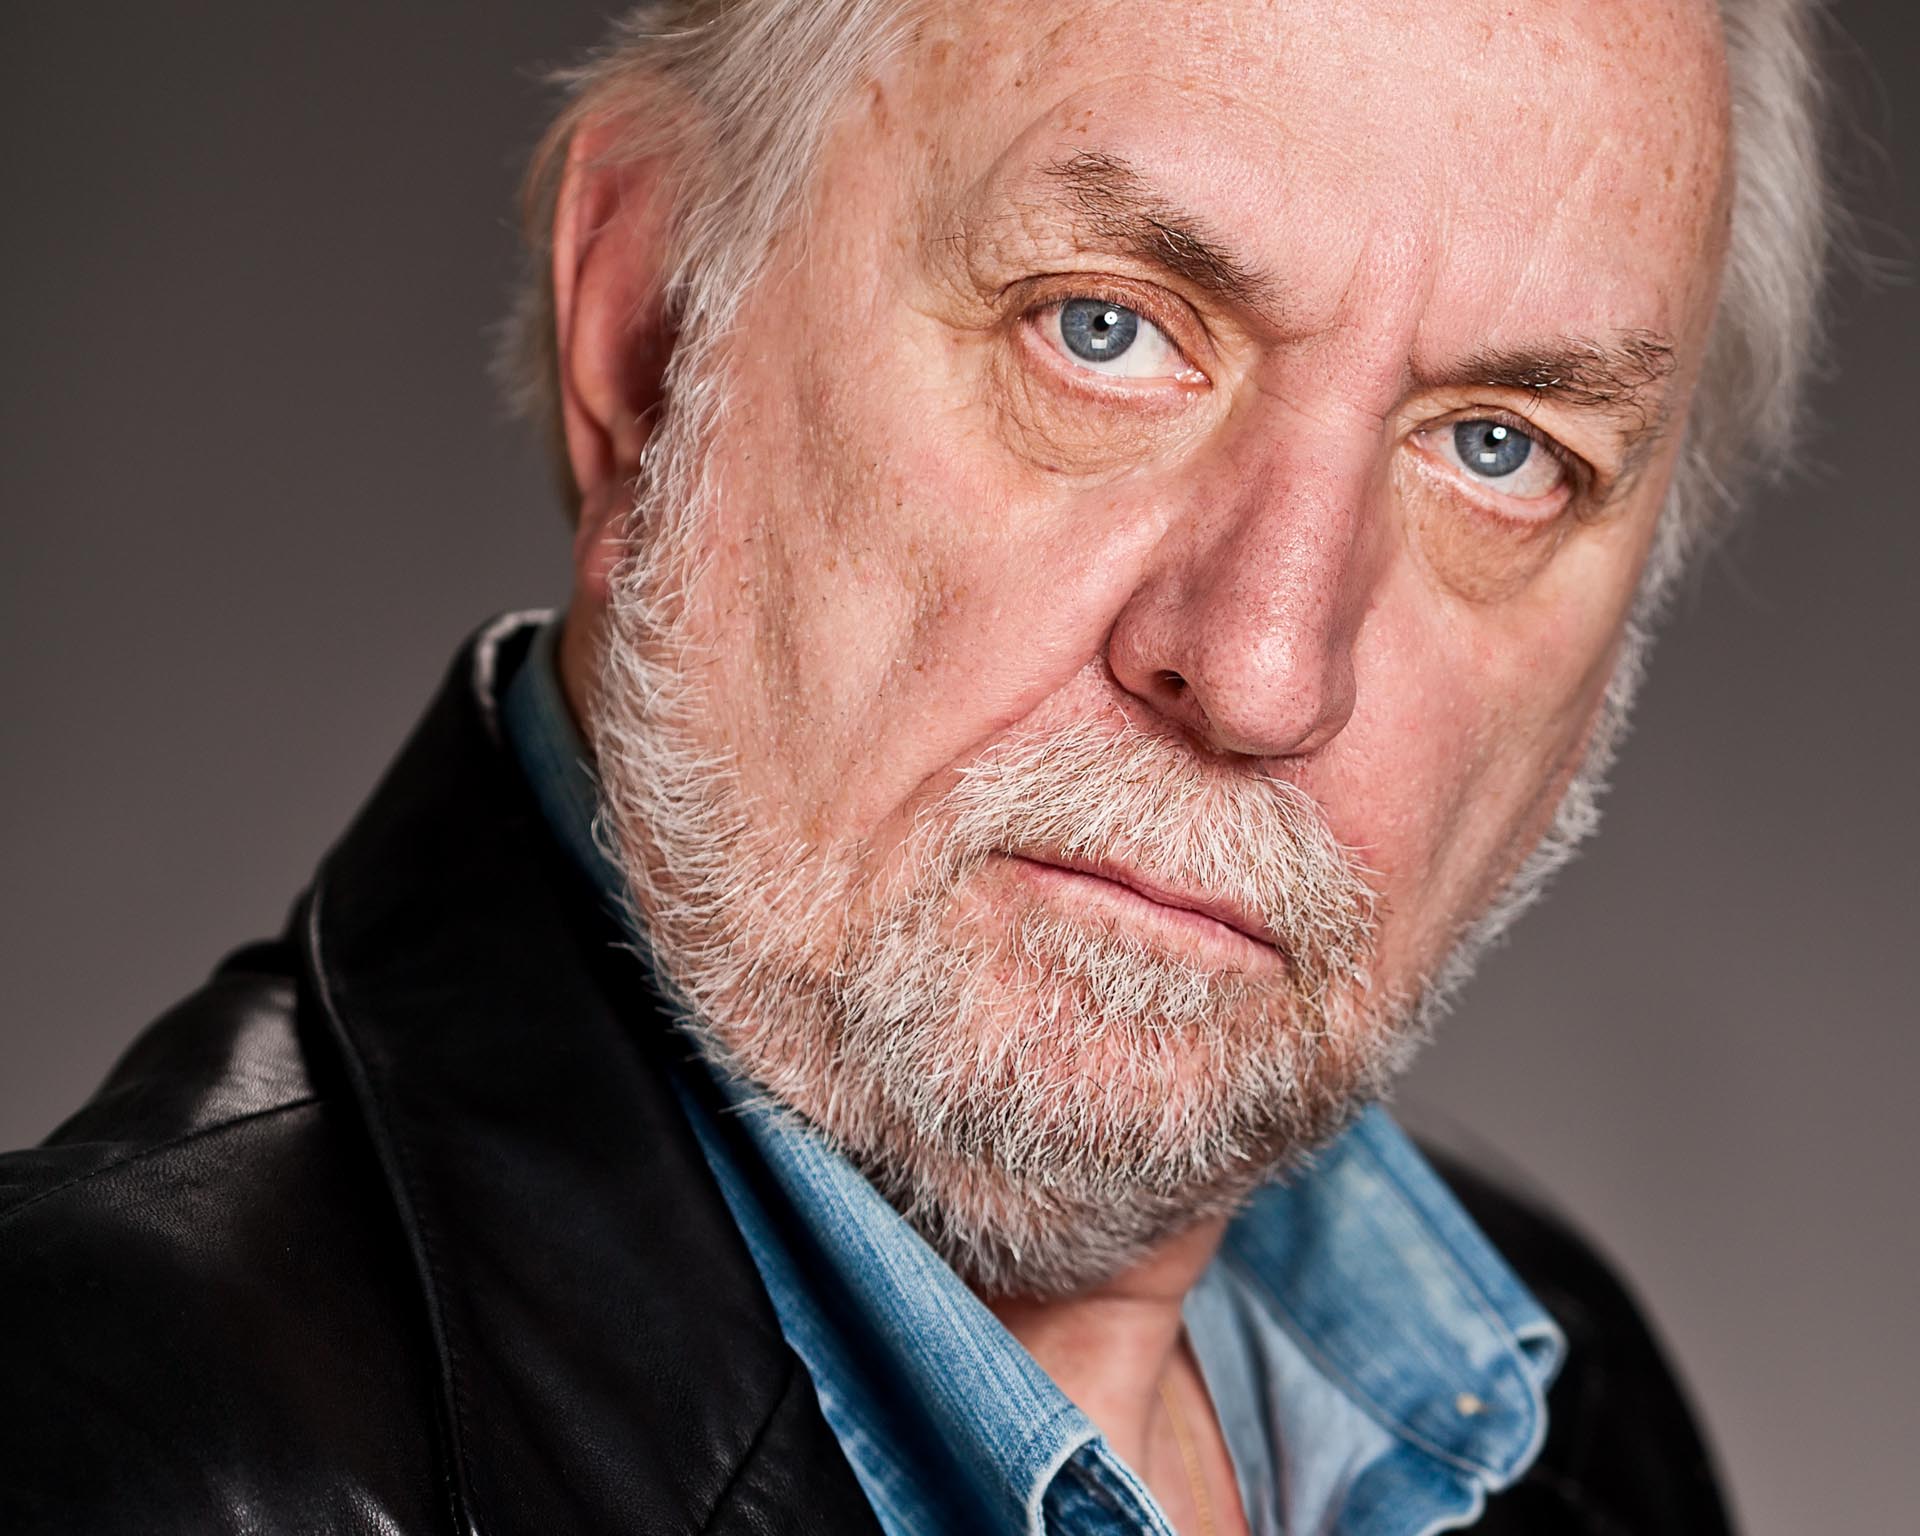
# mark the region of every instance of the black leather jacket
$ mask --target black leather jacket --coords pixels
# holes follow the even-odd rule
[[[489,1536],[871,1533],[878,1531],[661,1071],[679,1036],[632,1023],[658,1015],[642,976],[544,830],[463,657],[408,748],[316,878],[282,941],[246,949],[136,1041],[102,1089],[41,1148],[0,1157],[0,1533],[485,1533]],[[1471,1212],[1567,1332],[1571,1355],[1550,1397],[1551,1438],[1524,1483],[1492,1503],[1479,1530],[1535,1536],[1711,1536],[1727,1527],[1695,1426],[1646,1328],[1612,1277],[1567,1229],[1458,1168],[1442,1167]]]

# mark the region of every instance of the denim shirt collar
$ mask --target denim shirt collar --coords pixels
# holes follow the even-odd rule
[[[1560,1367],[1566,1345],[1559,1329],[1385,1110],[1374,1105],[1307,1168],[1262,1190],[1229,1227],[1219,1260],[1257,1288],[1331,1382],[1403,1441],[1494,1488],[1508,1485],[1537,1455],[1546,1431],[1545,1390]]]
[[[1383,1109],[1373,1107],[1300,1172],[1259,1192],[1230,1226],[1219,1254],[1186,1306],[1187,1327],[1226,1433],[1255,1536],[1308,1526],[1364,1536],[1413,1536],[1472,1523],[1488,1497],[1524,1473],[1545,1440],[1545,1394],[1566,1352],[1562,1333]],[[1165,1531],[1157,1506],[1077,1407],[858,1171],[801,1121],[696,1068],[680,1091],[791,1342],[811,1371],[825,1414],[889,1531]],[[593,836],[598,796],[588,759],[556,679],[557,622],[547,621],[499,698],[505,733],[555,834],[616,907],[624,907],[622,880]]]

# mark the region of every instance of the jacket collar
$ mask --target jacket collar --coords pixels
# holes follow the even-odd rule
[[[436,1352],[449,1501],[459,1529],[505,1536],[539,1531],[874,1530],[873,1517],[823,1419],[665,1076],[681,1042],[587,886],[555,848],[497,733],[490,685],[499,634],[469,647],[374,797],[324,864],[304,909],[304,965],[334,1047],[341,1054],[410,1247]]]

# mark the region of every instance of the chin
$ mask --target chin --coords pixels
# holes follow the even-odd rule
[[[1407,1045],[1397,1012],[1364,1006],[1358,989],[1303,995],[1284,968],[1258,975],[1195,964],[1192,955],[1033,903],[1010,913],[998,902],[959,903],[894,913],[844,950],[830,988],[784,987],[745,1013],[763,1027],[777,1005],[785,1021],[778,1028],[713,1029],[729,1065],[827,1134],[967,1282],[985,1295],[1059,1295],[1102,1282],[1190,1224],[1225,1212],[1340,1130],[1398,1072]]]

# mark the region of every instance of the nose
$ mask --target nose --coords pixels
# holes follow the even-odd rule
[[[1368,469],[1295,461],[1229,487],[1193,488],[1195,499],[1211,502],[1172,524],[1142,579],[1117,616],[1108,640],[1108,665],[1121,687],[1215,751],[1259,758],[1303,757],[1335,738],[1351,717],[1356,699],[1353,649],[1372,585],[1374,537],[1366,515],[1371,489]]]

